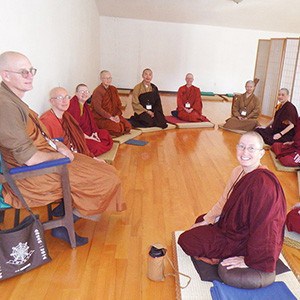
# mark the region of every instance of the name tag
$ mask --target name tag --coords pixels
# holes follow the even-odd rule
[[[54,141],[50,139],[46,139],[46,140],[50,147],[51,146],[53,149],[58,150],[58,148]]]
[[[241,111],[241,116],[245,117],[247,114],[248,113],[244,110]]]
[[[151,110],[152,109],[152,105],[151,104],[147,104],[146,107],[147,110]]]
[[[190,108],[191,106],[192,105],[188,102],[185,103],[185,108]]]

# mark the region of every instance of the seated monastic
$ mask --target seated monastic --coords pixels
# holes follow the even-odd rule
[[[142,75],[143,81],[135,86],[133,90],[132,97],[132,104],[134,115],[130,119],[131,124],[135,127],[160,127],[164,129],[168,126],[164,116],[162,107],[161,100],[157,87],[152,83],[153,74],[152,70],[147,68],[143,71]]]
[[[247,81],[245,86],[246,92],[243,94],[237,96],[233,103],[232,108],[232,115],[226,122],[223,127],[228,129],[248,131],[254,130],[258,125],[257,119],[260,113],[260,100],[254,95],[255,85],[254,81],[251,80]]]
[[[286,200],[281,186],[275,175],[259,163],[264,154],[263,145],[264,143],[260,135],[254,132],[247,132],[241,137],[237,147],[237,158],[240,164],[233,171],[221,198],[209,213],[196,219],[196,223],[179,237],[178,243],[187,254],[214,263],[223,260],[221,264],[229,270],[237,268],[254,269],[263,276],[274,273],[271,277],[274,281],[275,268],[283,243],[283,230],[286,213]]]
[[[37,117],[36,113],[22,100],[26,92],[32,89],[33,76],[37,73],[26,56],[16,52],[5,52],[0,55],[0,72],[2,79],[0,90],[0,103],[1,107],[0,114],[0,149],[4,160],[10,168],[25,165],[29,166],[51,160],[67,157],[72,161],[67,165],[70,181],[70,186],[75,216],[83,218],[97,220],[100,214],[106,210],[110,204],[116,204],[116,210],[121,211],[127,208],[123,200],[120,180],[117,175],[114,167],[83,154],[73,152],[61,142],[51,140],[46,129]],[[39,176],[18,180],[17,185],[27,203],[30,207],[43,206],[62,199],[61,179],[59,174],[46,174]],[[2,186],[5,203],[19,209],[23,206],[6,183]],[[54,236],[69,242],[68,234],[63,226],[52,230]],[[62,106],[67,106],[65,100],[69,101],[67,94],[64,90],[58,99]],[[87,244],[87,239],[76,236],[77,245]]]
[[[289,101],[289,91],[285,88],[281,88],[278,93],[278,104],[276,107],[276,111],[274,117],[269,124],[265,127],[258,127],[254,130],[257,132],[263,137],[265,144],[272,145],[276,142],[285,142],[292,141],[295,134],[295,128],[297,123],[298,115],[296,107]]]
[[[86,101],[88,100],[90,94],[88,89],[85,84],[79,84],[76,88],[76,94],[70,101],[69,107],[67,112],[71,114],[78,123],[84,134],[85,141],[89,149],[94,156],[98,156],[108,151],[112,148],[113,144],[112,138],[109,133],[106,129],[98,129],[96,124],[92,113],[89,106]]]
[[[202,104],[201,93],[199,88],[192,85],[194,80],[193,74],[189,73],[185,76],[186,85],[180,87],[177,93],[177,115],[172,112],[173,115],[182,120],[189,122],[205,122],[210,121],[206,117],[202,115]]]
[[[293,141],[284,143],[276,142],[272,145],[271,149],[276,155],[276,157],[280,162],[283,166],[292,167],[299,167],[300,165],[300,118],[298,118],[296,129],[296,133],[294,136]]]
[[[100,72],[100,77],[101,83],[94,91],[92,95],[91,105],[93,114],[98,128],[102,128],[108,130],[111,135],[115,136],[119,136],[130,132],[131,128],[131,124],[122,116],[122,105],[116,87],[111,85],[112,79],[111,75],[109,71],[104,70]]]

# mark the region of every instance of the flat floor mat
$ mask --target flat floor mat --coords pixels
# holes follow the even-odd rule
[[[282,165],[278,159],[276,159],[276,156],[274,152],[273,151],[269,151],[273,162],[275,166],[275,167],[278,171],[291,172],[296,172],[300,169],[296,167],[287,167]]]
[[[179,119],[173,116],[167,116],[165,117],[167,121],[167,122],[172,124],[176,125],[176,127],[180,129],[189,128],[200,128],[204,127],[211,128],[215,126],[213,123],[209,122],[187,122]]]
[[[104,153],[97,157],[97,158],[102,159],[107,162],[107,163],[112,164],[116,156],[118,150],[119,144],[120,143],[115,142],[114,141],[113,146],[108,152]]]
[[[212,282],[207,282],[201,281],[197,272],[193,265],[190,257],[184,253],[180,246],[177,244],[178,236],[184,231],[175,231],[172,238],[173,246],[173,252],[174,264],[178,271],[188,275],[192,277],[190,284],[184,289],[180,289],[178,283],[183,286],[186,284],[187,279],[180,275],[177,276],[176,281],[176,299],[179,300],[194,300],[192,299],[211,300],[212,298],[210,292],[210,287],[212,287]],[[276,276],[276,281],[283,281],[287,285],[291,292],[295,295],[297,299],[300,299],[300,285],[296,277],[292,271],[290,271]],[[280,258],[288,267],[289,265],[281,253]]]
[[[131,129],[131,130],[129,134],[125,134],[121,136],[117,137],[114,137],[113,140],[115,142],[119,142],[117,143],[122,144],[129,140],[134,138],[142,134],[143,133],[139,130],[135,129]]]
[[[124,143],[126,144],[139,146],[143,146],[149,143],[147,141],[132,139],[129,140]]]

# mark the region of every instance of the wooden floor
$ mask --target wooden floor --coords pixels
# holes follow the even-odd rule
[[[237,164],[235,156],[235,146],[240,136],[234,133],[223,131],[216,128],[215,129],[179,129],[143,134],[136,139],[148,141],[147,145],[142,147],[121,144],[114,164],[122,180],[124,196],[127,200],[128,210],[122,213],[105,212],[98,223],[82,220],[75,224],[78,234],[89,237],[91,243],[73,250],[66,244],[55,239],[46,231],[46,237],[52,258],[52,262],[29,273],[0,283],[0,299],[129,299],[175,299],[175,285],[173,277],[168,277],[165,282],[157,283],[149,281],[146,276],[147,264],[147,253],[152,242],[165,244],[171,257],[171,235],[173,231],[186,229],[190,227],[196,216],[209,210],[221,194],[230,172]],[[296,173],[275,172],[269,153],[266,153],[262,161],[277,175],[284,189],[289,208],[299,200]],[[222,102],[204,102],[204,114],[215,123],[222,123],[230,113],[230,103]],[[297,265],[300,273],[300,251],[285,247],[292,262]],[[175,105],[175,96],[165,96],[162,101],[167,114]],[[12,215],[8,214],[5,223],[5,228],[11,224]],[[171,271],[169,266],[166,271]]]

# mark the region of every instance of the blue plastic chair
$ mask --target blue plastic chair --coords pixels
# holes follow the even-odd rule
[[[25,166],[17,167],[9,169],[9,172],[12,176],[14,180],[24,179],[25,178],[38,176],[51,173],[57,173],[61,175],[62,186],[63,194],[63,204],[65,213],[63,217],[53,220],[51,219],[43,223],[44,230],[56,228],[62,226],[66,228],[69,236],[71,247],[76,248],[75,232],[74,228],[72,200],[70,190],[69,174],[68,173],[67,164],[71,162],[69,158],[55,159],[57,160],[48,161],[31,166]],[[12,208],[2,200],[4,199],[1,194],[0,203],[0,222],[1,220],[1,214],[3,219],[4,219],[5,210]],[[5,179],[0,169],[0,185],[5,183]],[[19,210],[16,210],[15,219],[15,224],[18,224],[19,220]],[[48,211],[48,215],[50,215],[49,210]]]

